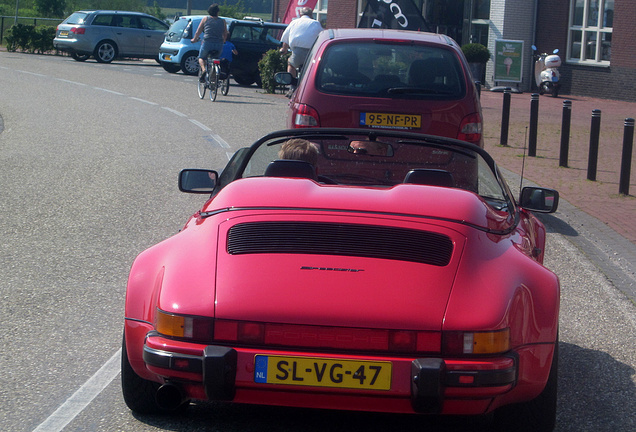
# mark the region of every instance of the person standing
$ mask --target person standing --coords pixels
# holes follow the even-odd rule
[[[288,66],[287,70],[293,77],[297,77],[296,70],[304,64],[310,49],[314,43],[318,35],[323,29],[319,21],[313,19],[313,9],[306,7],[300,10],[300,17],[292,21],[287,27],[283,33],[281,40],[283,44],[280,50],[284,54],[291,48],[291,55],[288,60]]]
[[[202,32],[203,37],[198,60],[200,66],[201,74],[199,80],[205,82],[205,74],[206,70],[205,65],[207,56],[210,52],[214,56],[219,56],[223,49],[223,45],[227,38],[227,27],[224,19],[218,17],[219,9],[218,3],[213,3],[208,9],[209,16],[204,17],[201,21],[198,27],[194,37],[191,41],[194,43],[198,41]]]

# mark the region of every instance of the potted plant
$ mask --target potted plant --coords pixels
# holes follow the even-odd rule
[[[491,59],[491,54],[487,47],[478,43],[472,43],[461,46],[461,48],[469,64],[474,81],[475,80],[483,82],[485,77],[485,65]]]

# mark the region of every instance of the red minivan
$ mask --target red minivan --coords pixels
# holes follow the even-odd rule
[[[330,29],[321,32],[309,55],[295,92],[291,95],[287,123],[288,128],[317,127],[353,127],[408,130],[412,132],[456,138],[483,146],[481,107],[477,90],[464,55],[456,42],[446,35],[410,31],[379,29]]]

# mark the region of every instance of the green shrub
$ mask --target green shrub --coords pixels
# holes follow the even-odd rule
[[[275,73],[279,72],[283,72],[287,70],[287,61],[289,54],[287,53],[283,54],[277,49],[272,49],[265,53],[263,57],[259,62],[258,65],[262,83],[262,88],[268,93],[275,93],[276,88],[279,87],[274,78]]]
[[[6,45],[8,51],[15,52],[16,50],[27,51],[31,50],[32,37],[34,26],[28,25],[24,25],[19,23],[12,26],[8,29],[6,39],[7,43]]]
[[[487,47],[481,44],[477,43],[472,43],[461,46],[461,48],[469,64],[470,63],[480,63],[484,64],[488,62],[491,58],[491,54]]]
[[[36,52],[41,53],[46,53],[54,50],[53,41],[55,37],[56,33],[56,27],[50,26],[39,26],[35,28],[32,43],[32,47]]]

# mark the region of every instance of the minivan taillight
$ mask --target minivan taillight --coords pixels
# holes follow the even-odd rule
[[[482,121],[481,117],[478,113],[474,113],[465,117],[461,122],[457,139],[465,141],[481,146],[482,132]]]
[[[320,126],[320,123],[318,113],[315,109],[305,104],[295,104],[293,112],[293,128],[297,128],[316,127]]]
[[[70,30],[71,33],[78,34],[85,34],[85,28],[81,27],[72,27]]]

